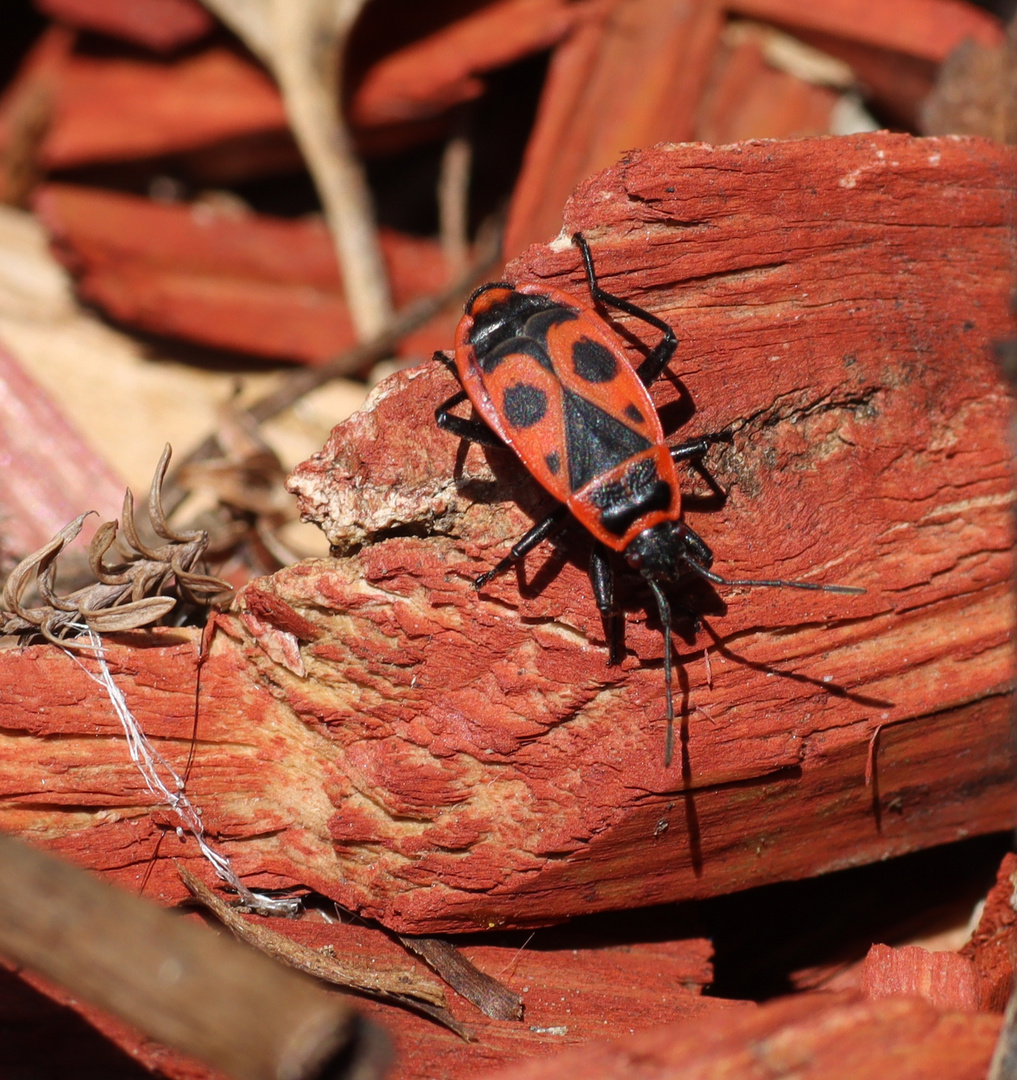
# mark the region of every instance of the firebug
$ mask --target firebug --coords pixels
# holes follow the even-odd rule
[[[486,445],[512,448],[525,468],[560,504],[530,529],[492,569],[475,579],[478,590],[576,518],[594,537],[589,568],[595,599],[604,621],[612,664],[619,662],[612,556],[617,551],[643,577],[655,598],[663,630],[667,729],[665,764],[671,764],[673,742],[671,610],[664,587],[692,574],[716,584],[799,588],[849,594],[865,592],[859,588],[779,580],[727,579],[712,572],[713,554],[705,542],[682,519],[676,461],[701,460],[717,437],[705,437],[669,447],[647,389],[664,370],[678,346],[674,329],[657,316],[599,287],[589,246],[579,232],[572,237],[581,254],[593,304],[536,283],[488,283],[474,291],[456,331],[454,361],[437,351],[434,358],[454,370],[462,386],[435,411],[437,424],[454,435]],[[618,334],[593,305],[611,306],[661,332],[662,338],[636,367],[632,366]],[[468,398],[480,419],[466,419],[450,411]]]

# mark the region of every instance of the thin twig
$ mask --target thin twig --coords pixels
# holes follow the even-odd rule
[[[200,903],[206,907],[238,938],[267,955],[314,978],[419,1012],[437,1021],[465,1039],[469,1037],[468,1029],[456,1020],[448,1010],[446,997],[439,983],[418,975],[408,967],[402,969],[376,964],[374,956],[363,959],[338,957],[331,953],[306,946],[256,920],[247,919],[235,908],[229,906],[183,866],[178,864],[177,869],[186,886]]]
[[[473,284],[489,274],[500,256],[500,230],[493,222],[477,236],[477,259],[468,271],[440,292],[408,304],[380,334],[339,354],[322,366],[301,369],[290,374],[274,389],[251,404],[246,411],[258,422],[263,423],[289,408],[307,394],[331,381],[361,369],[390,355],[400,341],[468,292]],[[220,451],[217,435],[212,433],[183,458],[167,479],[163,494],[163,504],[168,515],[184,500],[186,492],[177,480],[185,466],[216,456]]]
[[[7,836],[0,836],[0,947],[6,960],[42,975],[71,995],[118,1017],[148,1037],[176,1048],[235,1080],[263,1080],[268,1076],[299,1080],[330,1077],[380,1078],[384,1069],[388,1041],[380,1029],[356,1014],[343,997],[324,991],[305,978],[221,934],[209,931],[76,867]]]
[[[478,256],[473,266],[442,291],[409,304],[397,315],[389,326],[375,337],[340,354],[322,366],[303,369],[292,374],[275,390],[253,403],[248,410],[259,424],[287,409],[303,396],[333,379],[347,375],[387,356],[404,337],[426,323],[447,306],[466,294],[475,282],[487,276],[500,256],[500,230],[492,224],[478,239]]]
[[[442,248],[452,273],[458,276],[467,269],[469,254],[468,228],[470,179],[473,156],[473,149],[470,133],[471,110],[464,108],[459,111],[455,128],[445,147],[442,157],[438,186],[439,230]]]

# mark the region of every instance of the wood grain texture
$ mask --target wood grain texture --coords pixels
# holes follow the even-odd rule
[[[1017,855],[1011,852],[1003,858],[995,884],[988,894],[978,925],[970,939],[960,950],[960,954],[972,963],[977,977],[979,1009],[1004,1013],[1013,988],[1015,960],[1017,956],[1017,914],[1011,901],[1017,873]]]
[[[742,47],[731,56],[729,30],[746,17],[758,23],[752,33],[774,26],[850,64],[869,104],[910,130],[915,126],[919,104],[932,88],[937,64],[968,38],[991,48],[1005,38],[1003,23],[995,16],[961,0],[906,0],[881,8],[855,0],[808,5],[796,0],[690,0],[678,6],[663,0],[595,0],[567,38],[554,50],[519,180],[514,188],[506,227],[505,252],[514,258],[530,243],[549,240],[560,227],[562,205],[575,186],[634,147],[647,147],[659,141],[727,143],[743,138],[788,137],[833,132],[834,106],[841,92],[805,80]]]
[[[161,204],[141,197],[63,184],[48,184],[36,194],[36,211],[51,235],[54,252],[76,277],[79,295],[128,325],[152,332],[198,340],[212,346],[315,364],[325,363],[354,341],[353,327],[331,241],[322,221],[287,220],[246,212],[237,214],[183,204]],[[426,295],[448,280],[448,267],[437,243],[384,229],[381,244],[396,301],[401,305]],[[399,347],[414,356],[434,349],[454,327],[454,319],[447,317],[406,338]]]
[[[463,447],[433,425],[433,409],[455,386],[436,363],[391,378],[291,481],[306,515],[322,523],[338,557],[299,564],[249,586],[212,641],[195,722],[193,637],[163,632],[146,648],[110,646],[110,664],[143,725],[182,772],[196,733],[189,788],[210,833],[254,884],[305,883],[404,934],[552,923],[580,913],[710,895],[848,866],[1011,825],[1014,813],[1009,742],[1011,481],[1003,424],[1010,406],[990,356],[990,342],[1011,333],[1008,219],[1014,151],[981,141],[877,136],[727,147],[675,146],[640,152],[581,188],[566,211],[568,227],[586,233],[605,286],[674,322],[681,340],[670,372],[654,390],[669,433],[685,418],[679,439],[729,428],[734,441],[710,452],[709,469],[730,494],[721,509],[689,503],[688,519],[714,549],[719,573],[865,585],[865,597],[698,587],[683,594],[703,622],[680,627],[681,740],[673,767],[665,769],[661,635],[638,586],[624,585],[627,657],[611,670],[585,569],[588,547],[577,529],[477,595],[472,583],[548,505],[507,453]],[[5,718],[0,744],[0,828],[29,832],[92,866],[171,898],[181,890],[165,860],[190,850],[146,813],[151,801],[126,758],[111,712],[74,660],[36,647],[0,656]],[[508,273],[585,294],[577,251],[566,241],[532,249]]]
[[[342,643],[317,641],[306,651],[337,665],[329,728],[358,754],[357,792],[369,792],[365,816],[347,802],[334,823],[353,845],[402,845],[408,875],[462,868],[464,849],[482,872],[474,911],[500,919],[494,897],[506,890],[533,919],[568,892],[587,910],[708,893],[845,865],[907,848],[918,832],[944,840],[970,828],[969,795],[1003,826],[1012,813],[1008,758],[1010,480],[1002,427],[1010,406],[989,354],[989,342],[1009,332],[1007,226],[1012,152],[984,142],[875,136],[714,148],[684,145],[640,152],[582,187],[566,209],[566,232],[585,231],[606,288],[637,300],[676,325],[681,342],[671,366],[697,405],[680,438],[729,428],[734,446],[711,454],[710,467],[731,496],[720,511],[688,514],[728,576],[780,576],[867,586],[863,599],[754,590],[690,591],[705,629],[683,649],[684,721],[681,759],[670,773],[663,768],[660,630],[641,616],[646,594],[627,592],[629,655],[620,672],[606,668],[603,634],[586,576],[583,538],[573,537],[472,596],[469,576],[488,567],[546,506],[509,455],[451,444],[426,421],[455,383],[438,368],[418,369],[385,386],[292,480],[305,514],[321,522],[336,550],[356,552],[327,570],[305,564],[273,582],[300,613],[327,607],[347,613]],[[531,249],[505,276],[586,292],[577,252],[565,239]],[[339,679],[376,702],[386,667],[405,687],[361,728]],[[666,378],[655,389],[668,426],[688,412],[677,386]],[[418,915],[436,896],[434,888],[401,898],[398,911]],[[962,778],[969,752],[992,764],[993,780]],[[424,818],[444,806],[423,829],[433,840],[391,823],[405,813]],[[291,691],[300,712],[313,712],[306,679]],[[374,876],[364,891],[378,897],[387,884]],[[433,786],[424,813],[416,808],[423,785]]]
[[[122,508],[124,484],[109,463],[86,442],[43,388],[28,374],[19,357],[0,344],[0,461],[4,462],[0,482],[0,516],[4,522],[0,549],[9,569],[17,560],[48,543],[57,532],[77,516],[83,503],[92,507],[100,514],[115,518]],[[84,525],[85,540],[91,537],[100,518],[90,518]]]
[[[626,150],[664,140],[683,141],[694,138],[696,113],[711,72],[725,21],[722,6],[712,0],[698,0],[677,6],[665,0],[598,0],[553,54],[520,175],[512,194],[503,246],[508,257],[517,256],[528,244],[551,237],[561,222],[561,208],[578,183],[615,162]]]
[[[890,1061],[895,1076],[916,1080],[980,1080],[985,1074],[1000,1027],[999,1017],[941,1012],[925,1002],[896,999],[871,1002],[853,1001],[843,995],[807,994],[768,1003],[753,1012],[737,1012],[693,1024],[683,1023],[632,1036],[611,1044],[596,1044],[543,1061],[527,1063],[488,1074],[489,1080],[532,1080],[578,1074],[593,1080],[638,1076],[642,1080],[662,1080],[679,1075],[697,1080],[727,1080],[731,1077],[749,1077],[770,1080],[832,1080],[843,1077],[864,1078],[885,1076]]]
[[[67,25],[112,36],[160,53],[170,52],[198,41],[210,33],[216,25],[214,19],[197,0],[146,0],[126,6],[113,0],[40,0],[37,6],[44,14]]]
[[[150,0],[126,7],[107,1],[47,0],[45,11],[66,25],[110,35],[99,52],[60,26],[50,28],[27,57],[14,85],[0,97],[0,146],[4,145],[17,97],[32,89],[48,94],[48,124],[41,140],[41,164],[48,170],[176,156],[178,166],[204,179],[230,182],[299,169],[300,158],[288,130],[283,102],[271,77],[236,41],[221,33],[207,43],[199,40],[219,24],[193,0]],[[363,14],[353,42],[348,83],[348,110],[361,152],[383,154],[441,137],[449,128],[449,110],[483,95],[488,74],[548,49],[565,37],[585,6],[568,0],[503,0],[479,5],[437,0],[423,7],[400,0]],[[153,57],[135,45],[168,54]]]
[[[911,56],[940,61],[967,38],[986,47],[1001,44],[1004,36],[1003,25],[996,16],[962,0],[900,0],[891,7],[877,8],[857,0],[839,0],[821,5],[803,5],[793,0],[728,0],[726,7],[737,14],[802,30],[812,30]]]
[[[871,999],[899,997],[923,998],[940,1010],[974,1012],[979,1008],[978,980],[971,960],[954,951],[931,951],[918,946],[908,945],[895,948],[881,944],[874,944],[861,967],[860,990]]]
[[[923,998],[941,1010],[1005,1012],[1013,986],[1016,916],[1010,899],[1014,889],[1014,875],[1017,870],[1017,855],[1009,851],[1002,860],[995,883],[986,896],[977,926],[966,942],[957,951],[908,945],[893,947],[883,944],[874,944],[858,968],[856,984],[870,998],[905,996]]]

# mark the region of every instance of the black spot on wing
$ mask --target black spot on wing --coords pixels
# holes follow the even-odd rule
[[[556,451],[545,455],[545,463],[552,474],[557,476],[560,471],[561,463],[560,454]]]
[[[603,383],[611,381],[618,373],[618,360],[604,345],[584,337],[575,341],[572,348],[572,358],[574,371],[578,377],[589,383]]]
[[[541,421],[546,414],[547,408],[547,398],[545,392],[539,387],[525,383],[516,383],[506,389],[503,398],[503,412],[506,420],[511,427],[521,429],[532,427]]]
[[[594,479],[651,446],[649,441],[582,397],[565,389],[563,394],[570,490],[576,491]]]
[[[630,403],[625,408],[624,412],[626,416],[634,422],[641,424],[645,422],[645,418],[641,410],[634,404]]]
[[[653,460],[644,458],[634,464],[619,480],[608,483],[591,493],[591,502],[601,510],[601,523],[607,532],[622,537],[639,517],[654,511],[667,510],[672,506],[673,494],[670,484],[660,477]]]

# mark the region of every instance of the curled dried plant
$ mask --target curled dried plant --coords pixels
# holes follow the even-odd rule
[[[216,441],[222,453],[201,461],[185,462],[170,480],[179,490],[198,491],[215,496],[216,508],[197,519],[210,535],[208,555],[248,575],[270,572],[296,561],[300,556],[288,549],[278,530],[298,518],[295,503],[285,489],[286,470],[275,452],[262,435],[258,422],[233,399],[220,405]]]
[[[87,513],[70,522],[47,544],[20,562],[9,575],[0,596],[0,634],[15,634],[26,638],[38,635],[53,642],[74,646],[64,639],[88,629],[98,633],[122,632],[153,624],[168,614],[181,598],[197,603],[206,602],[231,589],[227,582],[197,570],[209,541],[206,532],[198,531],[174,532],[167,522],[162,503],[162,488],[172,450],[167,444],[157,466],[149,498],[149,513],[154,533],[165,543],[152,547],[142,541],[135,526],[133,494],[127,489],[123,506],[122,538],[118,538],[119,525],[115,520],[101,525],[89,545],[89,565],[96,582],[61,597],[56,590],[56,560],[63,549],[78,536]],[[27,608],[24,602],[33,584],[41,604]],[[114,563],[105,561],[112,550],[119,559]]]

